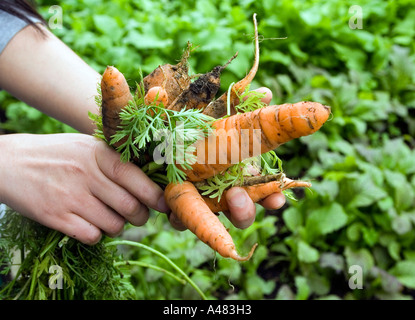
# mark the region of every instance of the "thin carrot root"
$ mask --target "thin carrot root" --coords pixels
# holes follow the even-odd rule
[[[241,185],[240,187],[244,189],[248,194],[254,203],[260,202],[270,195],[274,193],[293,188],[298,188],[302,187],[307,188],[311,187],[311,183],[305,181],[293,180],[281,175],[281,180],[273,181],[251,185]],[[228,211],[229,209],[226,199],[227,190],[225,190],[222,195],[220,199],[216,198],[211,198],[207,196],[203,196],[204,201],[208,206],[212,212],[216,213],[221,212]]]
[[[231,115],[236,114],[235,106],[239,104],[239,97],[246,89],[253,80],[258,70],[259,64],[259,40],[257,22],[256,18],[256,14],[253,15],[255,38],[255,54],[254,63],[249,72],[243,79],[233,85],[230,91],[230,96],[229,98],[231,111]],[[225,92],[217,99],[213,101],[204,109],[203,113],[212,117],[217,118],[223,117],[227,112],[228,92]]]
[[[254,252],[258,245],[258,243],[255,243],[251,248],[248,254],[244,257],[242,257],[237,254],[233,256],[230,257],[234,259],[234,260],[241,261],[248,261],[252,256]]]
[[[121,123],[121,119],[119,118],[119,114],[124,107],[133,99],[129,86],[123,74],[116,68],[112,66],[108,66],[104,73],[101,81],[102,103],[102,112],[103,132],[105,137],[108,142],[111,141],[112,136],[116,133],[118,128]],[[123,139],[114,144],[114,147],[123,144]]]
[[[226,258],[231,258],[240,261],[246,261],[251,257],[257,245],[253,246],[247,256],[241,256],[237,253],[234,242],[226,229],[219,219],[210,209],[194,185],[187,181],[180,183],[170,183],[165,190],[165,198],[167,203],[171,209],[177,216],[183,224],[201,240],[222,256]]]

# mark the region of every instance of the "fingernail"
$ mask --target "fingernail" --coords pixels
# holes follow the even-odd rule
[[[284,206],[285,202],[286,202],[286,200],[284,196],[282,196],[278,197],[278,198],[276,206],[276,209],[279,209]]]
[[[247,197],[244,191],[242,190],[237,190],[232,195],[229,200],[228,200],[231,206],[241,208],[246,206],[247,202]]]
[[[255,216],[254,219],[250,219],[244,220],[239,222],[238,227],[240,229],[245,229],[251,226],[255,220]]]
[[[170,209],[167,204],[163,195],[162,197],[160,197],[157,204],[158,210],[159,211],[165,213],[169,212],[170,210]]]

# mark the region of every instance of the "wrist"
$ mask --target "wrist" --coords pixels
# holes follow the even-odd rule
[[[0,135],[0,155],[1,153],[0,160],[0,203],[5,203],[5,189],[8,184],[8,179],[6,175],[6,173],[8,169],[8,160],[10,157],[10,151],[9,153],[10,147],[9,148],[10,142],[10,135],[6,134],[8,135]]]
[[[16,189],[15,188],[16,173],[20,172],[21,161],[19,160],[24,156],[22,148],[22,142],[30,136],[29,134],[18,133],[16,134],[10,134],[0,135],[0,199],[0,203],[4,203],[10,206],[9,199],[10,190]]]

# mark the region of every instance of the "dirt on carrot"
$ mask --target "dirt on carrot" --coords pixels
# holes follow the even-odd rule
[[[168,109],[178,111],[182,110],[183,108],[188,109],[204,109],[212,100],[216,95],[220,87],[220,77],[222,72],[233,59],[238,55],[236,54],[223,66],[217,66],[211,71],[198,77],[195,81],[190,84],[188,88],[183,91],[168,107]]]
[[[165,106],[167,106],[175,100],[182,92],[188,88],[191,82],[191,78],[189,75],[189,68],[188,61],[190,54],[192,50],[192,44],[189,42],[187,47],[182,56],[180,62],[175,65],[167,64],[162,65],[158,66],[155,70],[145,77],[143,79],[144,90],[146,95],[150,89],[154,87],[160,87],[164,89],[167,97]]]

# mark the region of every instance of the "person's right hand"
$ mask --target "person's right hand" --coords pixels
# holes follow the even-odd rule
[[[62,232],[87,244],[94,244],[100,241],[103,232],[111,237],[117,236],[123,229],[126,221],[140,227],[148,220],[149,214],[148,207],[164,212],[169,212],[161,188],[151,180],[134,164],[121,162],[119,154],[105,143],[91,136],[82,134],[53,134],[47,135],[11,134],[0,136],[0,203],[4,203],[21,214],[46,226]]]

